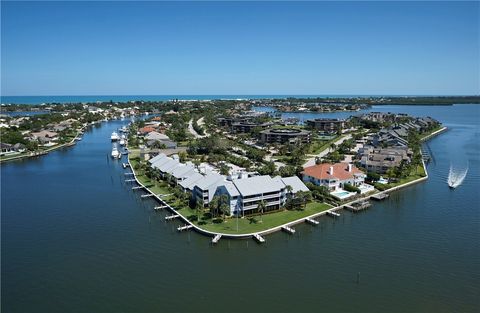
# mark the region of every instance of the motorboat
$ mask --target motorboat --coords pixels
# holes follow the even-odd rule
[[[116,145],[113,145],[111,154],[112,158],[117,159],[121,158],[121,154],[118,150]]]
[[[124,146],[126,143],[126,137],[125,135],[121,135],[121,138],[119,142],[121,146]]]
[[[121,132],[126,133],[128,131],[126,127],[127,126],[124,126],[118,130]]]
[[[112,132],[111,137],[111,141],[116,141],[120,139],[119,135],[115,132]]]

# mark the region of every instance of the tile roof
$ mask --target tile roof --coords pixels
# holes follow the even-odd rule
[[[353,178],[355,174],[360,174],[364,173],[352,164],[352,170],[350,173],[348,170],[348,163],[337,163],[333,164],[327,163],[322,164],[314,165],[315,166],[306,167],[302,173],[303,175],[307,175],[319,179],[331,179],[335,178],[341,180],[345,180]],[[330,167],[333,167],[333,175],[329,174]]]

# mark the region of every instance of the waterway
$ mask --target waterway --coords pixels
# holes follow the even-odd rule
[[[478,312],[480,295],[480,106],[456,105],[451,107],[411,106],[388,106],[371,108],[377,111],[393,111],[437,118],[449,128],[447,132],[429,141],[428,145],[436,159],[428,165],[430,180],[392,194],[388,200],[374,204],[367,212],[356,214],[341,211],[341,218],[321,217],[319,226],[299,225],[295,236],[278,233],[266,237],[267,243],[259,246],[252,240],[222,240],[213,248],[209,238],[191,232],[177,233],[175,222],[164,222],[165,212],[155,213],[153,200],[140,198],[141,191],[134,191],[125,182],[121,162],[110,160],[110,133],[128,122],[117,121],[104,123],[90,129],[76,146],[53,152],[41,158],[1,164],[1,312],[246,312]],[[455,190],[448,189],[447,178],[452,161],[460,167],[468,163],[469,171],[463,183]]]

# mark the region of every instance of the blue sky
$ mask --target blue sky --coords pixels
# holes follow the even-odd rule
[[[393,94],[397,95],[462,94],[479,94],[479,53],[479,2],[202,2],[2,2],[1,23],[1,95],[32,95],[195,94],[300,94],[322,95]]]

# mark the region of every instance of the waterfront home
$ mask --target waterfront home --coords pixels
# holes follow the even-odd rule
[[[161,140],[169,140],[170,138],[166,135],[155,131],[151,131],[145,136],[145,140],[147,141],[156,140],[160,141]]]
[[[171,170],[171,178],[174,183],[177,184],[185,180],[189,177],[196,172],[195,166],[191,163],[187,163],[187,164],[180,163],[175,167]]]
[[[349,184],[353,186],[363,186],[366,175],[362,171],[352,164],[346,163],[338,163],[332,164],[328,163],[324,163],[308,167],[306,167],[302,173],[303,181],[312,183],[319,186],[323,186],[327,187],[329,191],[335,191],[344,187],[345,184]]]
[[[279,176],[273,178],[267,175],[249,177],[239,176],[239,178],[231,181],[226,181],[219,183],[215,195],[226,195],[230,206],[230,215],[242,214],[243,215],[247,214],[258,213],[258,205],[263,201],[265,205],[265,212],[279,209],[284,206],[289,193],[293,198],[298,191],[310,191],[301,180],[295,176],[283,178]],[[290,192],[288,186],[292,187]]]
[[[260,140],[263,144],[282,143],[280,144],[291,143],[310,143],[310,136],[311,132],[299,129],[293,128],[282,128],[280,129],[268,129],[260,132],[261,139]]]
[[[40,143],[45,144],[50,144],[57,140],[58,140],[58,133],[46,130],[43,130],[39,132],[32,132],[30,135],[32,140],[38,140]]]
[[[189,174],[189,176],[184,179],[185,180],[180,181],[178,185],[179,185],[184,192],[192,192],[194,187],[197,182],[204,178],[204,175],[203,175],[196,171],[193,171],[195,172]]]
[[[146,146],[150,148],[156,146],[160,145],[161,146],[165,146],[162,148],[167,149],[176,149],[177,147],[177,143],[171,140],[149,140],[145,143],[146,145]]]
[[[319,119],[315,119],[307,120],[306,122],[307,126],[311,127],[313,129],[330,133],[341,131],[345,126],[345,120],[341,119],[323,118],[317,118]]]
[[[192,190],[192,196],[195,202],[202,204],[203,206],[207,206],[212,199],[218,186],[225,180],[225,177],[222,175],[210,172],[196,182]]]
[[[151,126],[147,126],[143,127],[139,129],[138,130],[138,134],[142,135],[146,135],[151,132],[156,131],[156,128],[155,128]]]
[[[13,146],[13,145],[5,143],[0,143],[0,147],[1,155],[5,155],[14,153],[16,152]]]
[[[361,166],[369,172],[373,172],[381,174],[387,173],[388,169],[396,167],[400,165],[402,161],[406,162],[410,162],[413,152],[407,147],[401,147],[401,146],[386,148],[377,148],[370,146],[365,146],[359,149],[358,154],[360,161]]]

